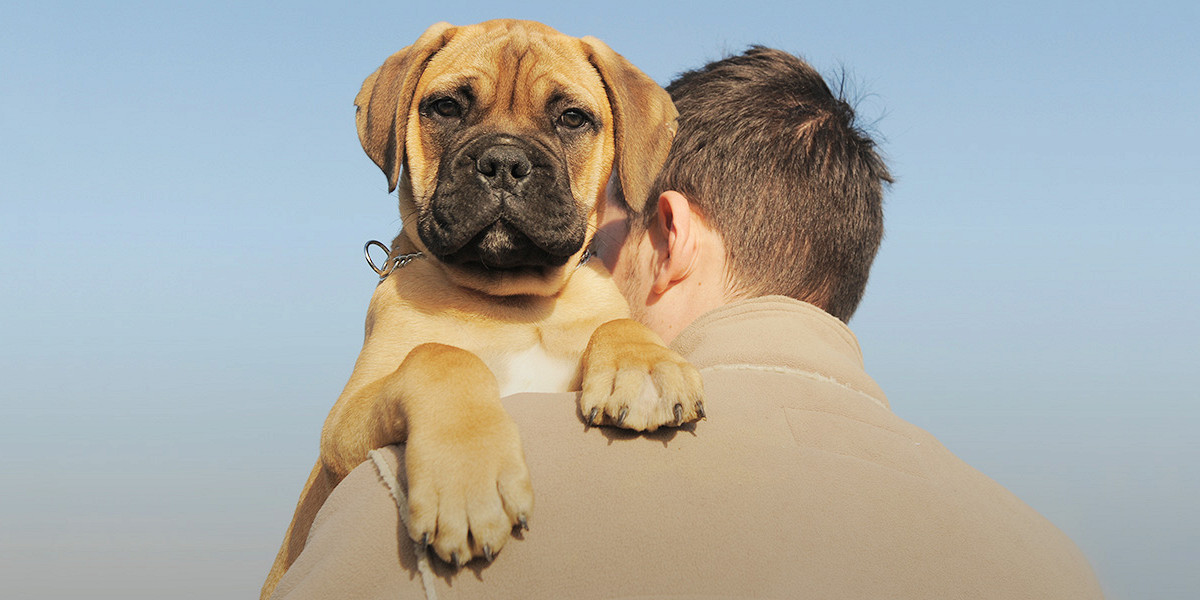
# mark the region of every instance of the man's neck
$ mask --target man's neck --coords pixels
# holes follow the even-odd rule
[[[651,296],[652,300],[645,308],[643,314],[635,316],[662,337],[668,345],[677,335],[697,318],[706,313],[736,300],[737,296],[728,290],[728,283],[724,245],[715,233],[706,230],[707,235],[712,235],[715,239],[700,245],[700,253],[687,277],[676,282],[661,294]]]

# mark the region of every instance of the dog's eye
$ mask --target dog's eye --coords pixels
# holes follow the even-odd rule
[[[582,111],[578,109],[569,109],[560,115],[558,120],[558,124],[571,129],[577,129],[582,127],[589,122],[587,115]]]
[[[432,109],[438,114],[444,117],[453,118],[461,116],[461,107],[456,101],[450,98],[443,98],[435,101],[432,105]]]

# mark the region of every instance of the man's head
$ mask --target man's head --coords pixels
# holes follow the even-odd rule
[[[667,87],[679,112],[677,136],[641,215],[629,215],[630,246],[618,262],[614,256],[610,265],[634,307],[656,305],[669,287],[639,289],[621,279],[641,262],[651,278],[664,268],[647,256],[633,262],[639,238],[659,252],[671,248],[673,221],[685,216],[694,231],[696,223],[722,241],[724,300],[778,294],[813,303],[846,322],[862,298],[869,271],[882,237],[882,193],[891,178],[871,139],[855,125],[853,108],[833,94],[819,74],[803,60],[778,50],[755,47],[740,55],[727,58],[682,75]],[[697,255],[679,268],[680,273],[691,273],[713,258]],[[618,192],[608,202],[624,210],[641,203],[623,204]]]

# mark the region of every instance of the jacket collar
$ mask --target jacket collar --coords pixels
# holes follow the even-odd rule
[[[881,389],[865,372],[860,348],[854,335],[844,323],[813,305],[783,296],[764,296],[731,303],[708,312],[698,318],[680,333],[671,346],[701,371],[733,367],[785,369],[827,378],[869,396],[884,407],[888,406],[886,397]]]

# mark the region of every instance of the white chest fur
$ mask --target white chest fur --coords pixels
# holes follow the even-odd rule
[[[497,378],[502,396],[520,392],[560,392],[569,391],[578,374],[580,359],[550,355],[539,343],[524,351],[491,357],[482,357]]]

